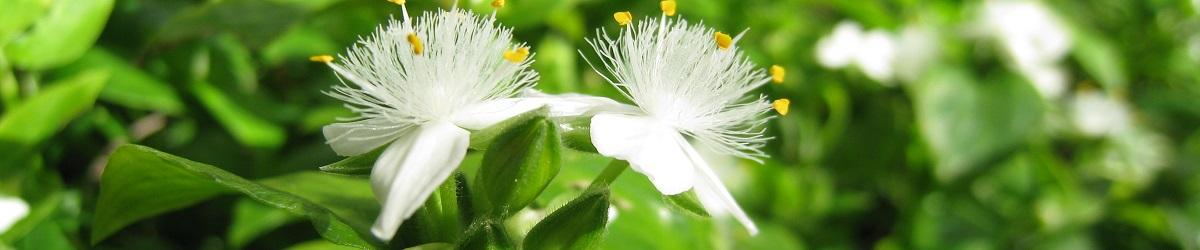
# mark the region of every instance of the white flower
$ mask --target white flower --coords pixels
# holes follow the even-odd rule
[[[1114,134],[1125,130],[1131,127],[1128,108],[1122,103],[1105,95],[1098,91],[1081,91],[1074,96],[1071,103],[1072,119],[1075,125],[1083,134],[1095,137]]]
[[[422,206],[426,198],[455,171],[465,155],[469,142],[469,130],[481,129],[513,116],[543,106],[543,101],[536,98],[512,98],[534,85],[539,76],[528,67],[531,62],[527,48],[513,44],[511,30],[496,26],[494,17],[483,17],[461,10],[429,12],[413,21],[405,14],[403,21],[393,20],[370,36],[362,39],[335,63],[330,56],[313,57],[330,65],[344,83],[334,87],[327,94],[344,102],[357,116],[350,121],[332,124],[322,128],[327,142],[337,154],[345,156],[360,155],[388,144],[375,163],[371,176],[373,191],[382,205],[382,211],[371,230],[375,236],[386,241],[392,238],[400,224]],[[552,115],[564,115],[575,111],[558,108],[551,111]]]
[[[769,138],[762,135],[762,125],[768,120],[765,115],[774,106],[763,96],[746,96],[754,89],[772,80],[762,69],[758,69],[734,46],[740,37],[732,38],[699,24],[691,25],[680,19],[664,18],[653,18],[626,24],[617,37],[611,37],[601,29],[600,37],[589,41],[599,55],[605,72],[600,74],[638,106],[626,112],[606,112],[593,116],[591,123],[591,136],[595,147],[600,154],[629,162],[634,170],[647,176],[657,189],[665,195],[675,195],[693,188],[706,209],[715,214],[731,214],[753,234],[757,234],[757,228],[735,201],[718,176],[694,147],[700,144],[719,153],[756,160],[766,155],[759,149]],[[785,112],[786,101],[780,100],[784,105],[777,108]]]
[[[1039,2],[1029,1],[988,1],[983,6],[981,23],[984,32],[994,35],[1008,53],[1016,70],[1025,75],[1034,85],[1044,97],[1059,97],[1066,91],[1066,73],[1057,64],[1070,50],[1071,38],[1067,28],[1053,13]]]
[[[845,21],[838,24],[830,35],[818,41],[816,50],[818,62],[828,68],[841,68],[852,65],[857,67],[870,78],[885,85],[889,85],[893,77],[896,60],[898,43],[891,33],[880,30],[874,30],[864,33],[860,25],[850,21]]]
[[[2,234],[8,230],[13,225],[28,215],[29,211],[29,206],[24,200],[14,197],[8,197],[0,196],[0,234]]]

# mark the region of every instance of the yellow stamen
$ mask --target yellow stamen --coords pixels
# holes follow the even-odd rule
[[[770,73],[772,77],[773,82],[777,84],[783,83],[785,78],[786,70],[782,67],[778,65],[773,65],[770,69]]]
[[[402,5],[406,4],[406,0],[388,0],[388,2],[390,2],[394,3],[398,5]]]
[[[505,5],[506,1],[504,0],[494,0],[491,2],[491,6],[494,8],[501,8]]]
[[[614,19],[618,22],[619,25],[624,26],[628,25],[632,20],[633,17],[631,13],[627,11],[623,12],[617,12],[613,14]]]
[[[716,43],[720,49],[728,49],[732,44],[732,38],[728,35],[724,33],[720,32],[715,32],[714,36]]]
[[[665,0],[660,2],[660,6],[662,10],[665,14],[667,16],[674,16],[676,13],[676,1],[672,0]]]
[[[407,35],[407,39],[409,43],[410,43],[412,47],[413,53],[419,55],[423,53],[423,46],[422,42],[416,34],[411,32]]]
[[[324,55],[319,55],[311,56],[309,59],[310,61],[324,63],[329,63],[333,61],[334,59],[335,58],[331,56],[322,54]]]
[[[515,50],[508,50],[503,53],[503,57],[507,60],[513,63],[519,63],[524,61],[528,57],[529,53],[529,49],[526,47],[522,47]]]
[[[786,116],[789,110],[790,100],[785,98],[781,98],[783,99],[778,99],[773,102],[772,101],[772,106],[780,115],[785,116]]]

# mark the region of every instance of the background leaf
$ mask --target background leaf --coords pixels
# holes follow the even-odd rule
[[[76,59],[87,51],[97,39],[102,31],[114,4],[114,0],[55,0],[43,17],[34,23],[29,33],[19,37],[6,46],[4,51],[8,58],[16,65],[22,68],[34,70],[41,70],[66,64]]]

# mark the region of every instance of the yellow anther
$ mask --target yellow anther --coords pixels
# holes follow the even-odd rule
[[[777,111],[780,115],[785,116],[787,115],[789,110],[790,100],[785,98],[781,98],[783,99],[778,99],[773,102],[772,101],[772,106],[775,111]]]
[[[720,49],[728,49],[732,44],[732,38],[728,35],[724,33],[717,31],[719,32],[715,32],[714,36],[716,43]]]
[[[491,2],[491,6],[494,8],[501,8],[505,5],[506,1],[504,0],[494,0]]]
[[[529,53],[529,49],[526,47],[522,47],[515,50],[509,50],[504,52],[503,55],[505,59],[513,63],[519,63],[524,61],[528,57]]]
[[[412,47],[413,53],[419,55],[423,53],[423,46],[422,42],[416,34],[411,32],[407,35],[407,39],[409,43],[410,43]]]
[[[623,12],[617,12],[613,14],[614,19],[618,22],[619,25],[623,26],[627,25],[631,22],[632,22],[633,17],[631,13],[627,11]]]
[[[783,83],[785,79],[786,70],[782,67],[778,65],[774,65],[770,68],[770,72],[773,82],[777,84]]]
[[[314,56],[309,57],[309,61],[324,63],[329,63],[333,61],[335,57],[328,55],[316,55]]]
[[[666,16],[674,16],[676,13],[676,1],[672,0],[665,0],[660,2],[660,6],[662,11],[663,11]]]
[[[404,5],[406,4],[406,0],[388,0],[388,2],[390,2],[394,3],[398,5]]]

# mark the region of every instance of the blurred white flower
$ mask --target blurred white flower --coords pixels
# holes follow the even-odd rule
[[[632,169],[647,176],[659,191],[666,195],[675,195],[694,188],[703,206],[713,214],[730,214],[745,226],[751,234],[757,234],[757,228],[733,198],[716,173],[697,151],[694,143],[706,146],[718,153],[756,160],[766,155],[759,149],[770,139],[762,134],[767,118],[765,114],[774,107],[782,113],[786,112],[786,99],[771,103],[763,96],[746,96],[750,91],[772,80],[763,69],[758,69],[737,49],[736,44],[740,37],[731,37],[699,24],[690,24],[683,20],[664,17],[658,19],[650,18],[627,24],[615,39],[601,29],[599,38],[588,41],[599,54],[605,72],[600,74],[638,106],[627,112],[606,112],[594,116],[591,122],[591,135],[594,145],[600,154],[629,162]]]
[[[818,42],[816,50],[818,62],[826,67],[835,69],[853,65],[857,67],[870,78],[885,85],[891,85],[891,81],[894,75],[898,43],[891,33],[880,30],[874,30],[864,33],[860,25],[850,21],[845,21],[838,24],[832,33]]]
[[[897,77],[901,80],[908,81],[916,81],[924,71],[928,69],[940,55],[941,49],[939,44],[937,30],[931,27],[915,24],[917,25],[907,25],[901,29],[898,39],[895,60],[894,64]]]
[[[405,12],[403,21],[393,20],[370,36],[362,39],[335,63],[332,56],[317,56],[312,59],[324,62],[336,72],[344,84],[336,86],[326,94],[345,102],[345,106],[358,114],[352,121],[332,124],[322,128],[327,142],[338,155],[349,156],[363,154],[390,143],[376,161],[371,176],[373,191],[383,207],[372,229],[373,235],[384,240],[391,240],[401,222],[423,205],[423,201],[458,167],[467,150],[470,130],[481,129],[518,114],[544,106],[544,98],[513,98],[534,85],[539,76],[527,66],[532,62],[527,48],[513,43],[510,29],[496,26],[494,17],[481,17],[466,11],[456,9],[449,11],[429,12],[414,21]],[[573,112],[568,105],[556,105],[550,112],[555,115]]]
[[[10,197],[0,196],[0,234],[2,234],[8,230],[13,225],[28,215],[30,209],[27,203],[22,199],[15,197]]]
[[[1008,53],[1015,69],[1027,77],[1045,98],[1058,98],[1066,91],[1067,80],[1066,72],[1058,66],[1058,62],[1068,53],[1072,44],[1070,33],[1060,19],[1041,3],[1032,1],[987,1],[983,6],[981,21],[983,31],[994,36]]]
[[[1130,126],[1129,109],[1122,103],[1098,91],[1080,91],[1072,98],[1071,107],[1072,120],[1079,131],[1086,135],[1096,137],[1110,135],[1128,129]]]

